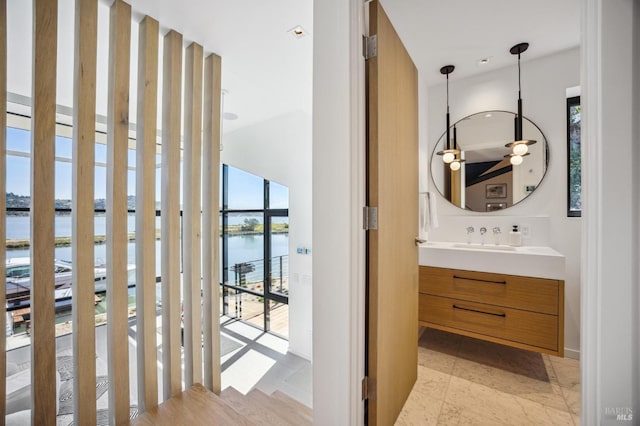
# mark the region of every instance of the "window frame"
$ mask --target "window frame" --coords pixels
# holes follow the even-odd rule
[[[570,121],[571,113],[571,108],[581,105],[580,100],[580,96],[567,97],[566,101],[566,116],[567,146],[566,158],[567,164],[567,217],[582,217],[582,209],[576,210],[571,208],[572,183],[571,178],[571,125]]]
[[[272,217],[289,217],[289,208],[270,208],[270,181],[263,178],[263,209],[237,209],[229,208],[229,171],[230,165],[221,162],[222,174],[221,188],[222,202],[220,212],[222,225],[220,234],[222,239],[221,266],[223,278],[221,285],[223,301],[223,315],[233,317],[230,312],[228,300],[230,295],[229,291],[251,294],[263,298],[263,312],[264,316],[263,331],[270,332],[270,301],[288,304],[288,296],[271,291],[271,267],[270,263],[271,257],[271,229],[270,225]],[[226,231],[228,227],[228,215],[239,213],[257,213],[263,215],[263,279],[264,287],[262,293],[234,285],[229,282],[229,246],[228,241],[229,235]]]

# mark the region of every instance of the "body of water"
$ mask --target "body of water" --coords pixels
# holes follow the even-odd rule
[[[6,239],[29,239],[31,230],[30,227],[30,216],[6,216]],[[56,237],[70,237],[72,234],[72,225],[71,216],[55,216],[54,223],[54,232]],[[94,216],[94,235],[106,235],[106,216]],[[128,217],[128,224],[127,226],[128,232],[135,232],[135,215],[131,213]],[[160,229],[160,217],[156,217],[156,227]]]
[[[229,237],[229,250],[228,255],[229,265],[263,259],[264,249],[264,240],[262,235],[234,235]],[[30,239],[30,216],[7,216],[7,239]],[[273,234],[271,244],[271,257],[289,255],[289,246],[288,234]],[[71,237],[71,216],[55,216],[55,237]],[[96,244],[94,249],[96,265],[106,263],[106,244]],[[55,247],[55,259],[72,261],[72,247]],[[95,216],[95,235],[106,235],[106,216]],[[7,250],[6,258],[29,257],[30,252],[27,248],[17,250]],[[161,269],[160,261],[161,255],[161,241],[156,239],[156,274],[160,277]],[[135,242],[129,242],[128,247],[128,263],[135,264]],[[135,232],[135,215],[129,215],[128,226],[129,232]],[[156,217],[156,226],[159,230],[161,217]],[[220,242],[220,253],[222,253],[222,246]]]

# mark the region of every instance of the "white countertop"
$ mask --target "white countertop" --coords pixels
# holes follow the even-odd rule
[[[419,245],[419,265],[484,272],[564,280],[565,274],[565,256],[549,247],[531,246],[514,247],[501,245],[497,246],[489,244],[484,245],[447,242],[429,242]]]

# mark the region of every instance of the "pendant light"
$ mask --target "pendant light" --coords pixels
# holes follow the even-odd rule
[[[507,155],[504,157],[510,157],[510,161],[512,165],[518,165],[522,163],[523,159],[522,157],[528,155],[528,146],[536,143],[536,140],[523,139],[522,133],[523,129],[522,101],[521,94],[521,68],[520,66],[521,54],[527,50],[529,46],[529,44],[525,42],[514,45],[510,50],[511,55],[518,55],[518,111],[515,120],[515,140],[505,145],[507,147],[513,149],[512,154]]]
[[[447,107],[446,116],[446,138],[445,149],[436,153],[438,155],[442,155],[444,163],[449,164],[450,168],[455,171],[460,169],[460,163],[465,161],[459,158],[460,151],[457,145],[456,130],[454,125],[454,137],[453,146],[451,146],[450,129],[449,97],[449,75],[455,70],[455,66],[451,65],[447,65],[440,68],[440,73],[446,76],[447,81],[446,90]]]
[[[461,163],[465,161],[462,157],[462,153],[458,146],[457,141],[457,129],[454,123],[453,130],[453,146],[454,156],[453,160],[449,164],[451,171],[459,171],[461,167]]]

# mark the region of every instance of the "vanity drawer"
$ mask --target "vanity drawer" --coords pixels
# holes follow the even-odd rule
[[[558,351],[558,316],[551,315],[483,304],[423,294],[420,294],[420,301],[419,318],[421,322],[430,323],[498,338],[542,348],[554,351]]]
[[[558,315],[559,309],[559,282],[555,280],[508,275],[441,268],[420,266],[420,292],[422,293],[465,300],[554,315]]]

